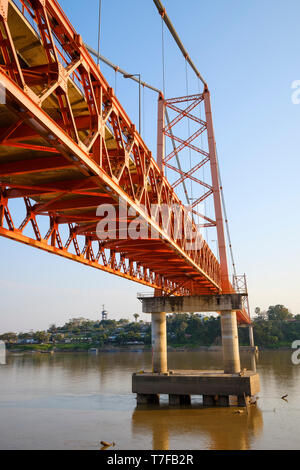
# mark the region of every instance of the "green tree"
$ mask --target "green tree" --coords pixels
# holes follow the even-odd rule
[[[63,341],[64,337],[65,336],[61,334],[57,334],[55,338],[55,341],[59,343],[61,343]]]
[[[33,338],[40,343],[48,343],[50,338],[50,334],[43,331],[37,331],[36,333],[35,331]]]
[[[34,335],[34,333],[25,333],[21,332],[20,334],[19,332],[18,338],[21,340],[32,339]]]
[[[57,328],[55,324],[51,324],[48,330],[48,332],[53,334],[56,333],[57,333]]]
[[[16,334],[12,332],[8,332],[10,333],[6,333],[0,336],[0,340],[9,342],[13,342],[17,341],[18,337],[17,334]]]
[[[181,332],[185,332],[186,331],[188,327],[188,323],[187,322],[183,322],[181,323],[179,328]]]
[[[270,306],[267,312],[268,316],[268,318],[271,322],[272,320],[279,321],[286,321],[287,319],[291,319],[293,316],[285,306],[281,305],[278,305],[274,306]]]

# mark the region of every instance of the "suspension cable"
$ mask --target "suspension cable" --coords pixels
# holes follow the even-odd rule
[[[188,73],[187,60],[185,60],[186,78],[186,95],[189,96],[189,90]],[[189,147],[189,159],[190,171],[192,168],[192,155],[190,145]],[[190,183],[190,189],[191,193],[190,200],[193,201],[193,181],[191,178]],[[188,121],[187,120],[188,128],[188,138],[189,138],[191,134],[190,129],[190,119],[188,118],[187,117]]]
[[[117,94],[117,67],[115,70],[115,94]]]
[[[218,171],[219,175],[220,189],[222,201],[223,210],[224,214],[226,230],[227,234],[230,252],[231,260],[233,268],[233,273],[236,279],[237,276],[236,267],[233,251],[229,226],[229,222],[228,220],[226,207],[224,193],[222,181],[220,171],[218,153],[218,152],[216,147],[216,152]]]
[[[117,72],[122,75],[131,75],[128,72],[121,68],[116,65],[106,58],[100,54],[96,53],[98,52],[86,43],[84,44],[88,52],[95,57],[106,64],[106,65],[115,70],[117,69]],[[141,85],[159,94],[162,94],[162,91],[147,83],[143,81],[141,81]],[[131,76],[128,78],[138,83],[139,83],[139,79],[135,76]]]
[[[163,91],[164,97],[166,96],[165,81],[165,54],[164,37],[164,25],[163,16],[162,19],[162,69],[163,87]]]
[[[145,139],[145,87],[143,84],[143,103],[142,108],[143,116],[142,123],[143,121],[143,126],[142,133],[144,141]]]
[[[97,54],[97,66],[101,65],[100,64],[100,48],[101,30],[101,16],[102,4],[102,0],[99,0],[99,11],[98,28],[98,47]]]
[[[187,61],[199,79],[200,79],[204,86],[204,88],[208,88],[206,82],[199,72],[189,56],[180,39],[171,21],[166,12],[166,10],[162,4],[160,0],[153,0],[155,5],[156,5],[158,11],[169,30],[178,46],[182,53],[184,57]]]
[[[162,23],[165,23],[182,53],[186,61],[191,67],[199,79],[203,84],[205,88],[207,88],[207,84],[191,60],[181,41],[160,0],[153,0],[162,18]],[[89,52],[97,58],[97,64],[99,67],[100,60],[124,76],[128,73],[116,66],[111,61],[100,55],[101,19],[101,7],[102,1],[99,0],[99,11],[98,34],[98,51],[96,51],[85,43],[85,46]],[[219,176],[221,197],[225,220],[226,230],[229,244],[231,260],[232,262],[234,276],[237,276],[236,272],[236,268],[233,251],[229,226],[229,222],[227,216],[224,193],[220,171],[217,148],[216,151],[217,161]],[[162,26],[162,42],[163,46],[162,49],[163,71],[163,91],[165,95],[165,75],[164,30]],[[142,82],[143,87],[146,87],[160,94],[161,94],[161,91],[145,82]],[[132,76],[131,79],[137,82],[139,81],[136,77]],[[184,187],[187,200],[188,202],[189,200],[186,189]],[[178,155],[176,155],[178,163],[180,164],[178,157]],[[187,88],[188,86],[188,79],[187,81]]]
[[[207,214],[207,199],[205,198],[203,202],[204,204],[204,215],[206,218]],[[203,165],[202,170],[202,180],[205,184],[206,177],[205,172],[205,165]],[[202,107],[201,109],[202,103],[200,103],[199,106],[199,117],[202,122]],[[208,227],[205,227],[205,239],[208,243]],[[201,133],[200,142],[202,151],[203,149],[203,133]],[[201,94],[200,83],[200,79],[198,79],[198,89],[199,95]],[[203,185],[203,197],[205,193],[205,188]]]

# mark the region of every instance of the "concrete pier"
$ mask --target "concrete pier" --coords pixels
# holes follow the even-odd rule
[[[221,312],[222,337],[224,365],[224,373],[239,373],[241,369],[240,361],[238,335],[236,313],[236,309],[241,308],[242,302],[242,295],[238,294],[225,294],[227,295],[204,296],[170,297],[161,297],[157,296],[141,298],[143,306],[143,313],[152,313],[152,336],[153,358],[153,372],[162,373],[167,373],[167,351],[166,328],[166,313],[178,312],[201,311],[217,311]]]
[[[221,315],[222,338],[223,350],[223,358],[224,372],[231,374],[239,373],[241,370],[239,349],[238,332],[237,328],[236,311],[224,311]]]
[[[166,319],[166,313],[160,312],[162,313],[153,313],[152,316],[152,367],[154,373],[167,373],[167,342]]]
[[[154,297],[139,297],[143,304],[143,313],[151,313],[152,323],[152,372],[146,372],[132,375],[132,391],[137,394],[137,404],[159,403],[159,395],[164,394],[169,395],[169,404],[174,406],[191,404],[191,395],[203,395],[203,406],[229,406],[234,405],[247,406],[250,398],[255,396],[260,390],[258,373],[252,363],[252,371],[241,371],[241,370],[236,310],[242,309],[242,299],[243,295],[239,294],[211,295],[211,296],[162,297],[160,291],[156,291]],[[168,371],[167,360],[167,344],[166,313],[180,313],[192,311],[198,312],[209,311],[215,311],[221,314],[222,343],[223,355],[223,369],[215,371]],[[249,328],[250,340],[250,348],[255,356],[253,333]]]
[[[132,392],[138,394],[138,403],[147,403],[152,400],[150,396],[169,395],[169,404],[176,405],[187,404],[190,396],[203,396],[203,404],[206,406],[230,406],[230,397],[235,397],[238,402],[239,406],[246,406],[250,399],[260,392],[259,375],[251,371],[246,371],[242,374],[226,374],[222,371],[186,371],[178,370],[171,373],[173,374],[154,374],[150,372],[146,372],[133,375],[132,386]]]

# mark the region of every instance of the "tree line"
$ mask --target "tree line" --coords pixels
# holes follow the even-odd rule
[[[139,315],[134,314],[135,321],[131,322],[125,319],[115,320],[92,321],[83,319],[79,322],[73,320],[60,327],[53,325],[46,331],[41,331],[26,333],[7,333],[0,336],[1,340],[6,341],[12,348],[17,342],[26,343],[26,341],[33,341],[38,344],[46,344],[50,343],[55,345],[70,342],[91,347],[100,347],[107,344],[124,345],[136,342],[151,347],[151,322],[138,321]],[[300,338],[300,315],[294,315],[283,305],[269,306],[267,311],[262,311],[258,306],[255,310],[255,315],[253,322],[255,343],[257,346],[274,348],[285,346],[290,346],[292,342]],[[191,314],[178,314],[167,316],[167,326],[168,344],[175,347],[184,346],[194,347],[203,346],[222,345],[220,317]],[[249,345],[248,328],[239,328],[239,339],[241,345]]]

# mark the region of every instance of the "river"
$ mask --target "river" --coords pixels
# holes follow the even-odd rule
[[[293,365],[291,359],[292,351],[262,351],[259,355],[257,369],[260,375],[261,387],[257,406],[250,406],[249,411],[238,414],[234,408],[201,408],[201,397],[193,397],[192,405],[184,408],[172,408],[168,406],[167,397],[162,397],[162,406],[137,408],[135,396],[131,392],[131,373],[151,367],[151,352],[106,353],[95,356],[84,354],[73,354],[8,356],[6,366],[0,366],[0,449],[99,449],[101,440],[116,442],[115,450],[139,450],[250,449],[300,449],[300,365]],[[222,359],[218,352],[173,352],[168,355],[169,367],[173,369],[221,369]],[[250,369],[250,354],[242,353],[242,366]],[[288,393],[287,401],[280,398]]]

